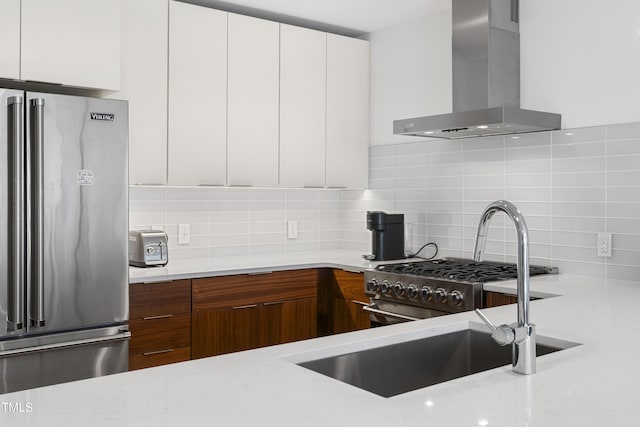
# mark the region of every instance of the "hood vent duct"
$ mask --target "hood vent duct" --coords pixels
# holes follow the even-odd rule
[[[519,0],[452,0],[452,77],[453,113],[399,120],[394,120],[394,134],[442,138],[451,139],[542,131],[560,129],[562,117],[558,114],[520,109],[520,59]]]

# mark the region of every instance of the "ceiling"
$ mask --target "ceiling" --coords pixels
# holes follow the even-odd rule
[[[321,30],[352,36],[358,36],[377,31],[390,26],[413,20],[443,9],[450,8],[452,0],[224,0],[180,0],[188,3],[197,4],[224,10]]]

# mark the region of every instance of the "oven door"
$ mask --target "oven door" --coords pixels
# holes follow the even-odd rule
[[[363,310],[369,313],[371,322],[371,327],[375,327],[384,326],[392,324],[418,320],[446,315],[451,313],[405,304],[400,304],[388,301],[372,300],[370,304],[363,307]]]

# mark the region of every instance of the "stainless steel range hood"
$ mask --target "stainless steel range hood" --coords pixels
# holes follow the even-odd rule
[[[453,35],[452,40],[453,113],[398,120],[394,120],[394,134],[452,139],[542,131],[560,129],[562,117],[558,114],[520,109],[520,48],[518,14],[518,0],[452,0]]]

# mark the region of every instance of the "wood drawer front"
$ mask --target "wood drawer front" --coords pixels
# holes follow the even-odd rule
[[[316,269],[285,271],[254,275],[242,275],[226,276],[193,280],[193,311],[199,311],[240,306],[248,304],[254,304],[316,297],[317,277]]]
[[[177,280],[179,281],[164,282],[145,284],[131,284],[129,288],[130,304],[130,319],[140,319],[146,317],[168,314],[183,313],[188,313],[191,309],[191,280]]]
[[[191,347],[185,347],[164,351],[153,352],[150,354],[144,354],[140,353],[136,354],[130,354],[129,359],[129,371],[133,370],[163,365],[190,360],[191,351]]]
[[[366,302],[370,301],[364,292],[364,273],[347,272],[343,270],[333,269],[333,275],[334,279],[337,284],[337,288],[344,299],[351,300]]]
[[[191,326],[191,317],[189,313],[178,314],[167,317],[152,318],[148,320],[133,320],[129,321],[130,331],[132,335],[129,348],[131,353],[141,353],[153,351],[172,349],[190,346]]]

